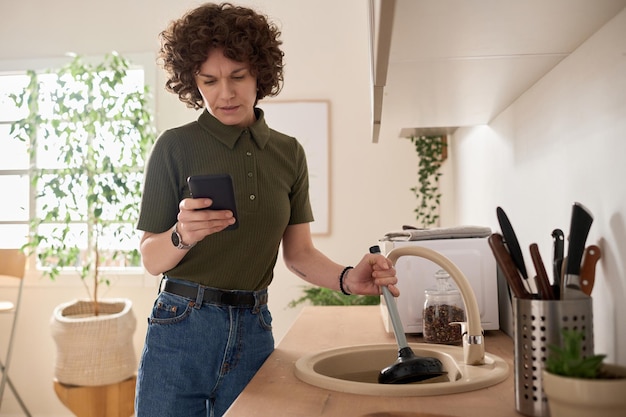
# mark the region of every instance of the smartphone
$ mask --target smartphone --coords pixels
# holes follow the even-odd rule
[[[239,220],[237,213],[236,203],[232,178],[229,174],[217,174],[215,175],[203,175],[191,176],[187,179],[192,198],[209,198],[213,200],[212,206],[206,209],[217,210],[230,210],[237,221],[223,230],[233,230],[238,228]]]

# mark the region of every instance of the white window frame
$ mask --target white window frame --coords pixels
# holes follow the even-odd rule
[[[51,58],[8,60],[0,60],[0,75],[17,74],[23,74],[26,70],[45,71],[54,68],[60,68],[72,59],[68,56]],[[111,281],[111,286],[146,287],[154,287],[157,277],[152,276],[141,267],[129,267],[127,268],[114,268],[104,271],[103,275]],[[65,286],[72,287],[84,285],[76,272],[72,271],[64,271],[53,281],[42,277],[42,273],[37,267],[37,262],[34,256],[29,257],[25,285],[38,286]],[[152,93],[149,99],[149,104],[152,115],[156,114],[155,108],[156,74],[156,56],[152,53],[123,53],[124,58],[131,62],[131,67],[141,67],[144,71],[144,82]],[[28,174],[28,170],[5,170],[2,175]],[[34,213],[35,201],[34,192],[29,192],[30,213]],[[104,58],[104,54],[95,56],[84,56],[85,61],[100,61]],[[22,222],[7,221],[2,224],[22,224]]]

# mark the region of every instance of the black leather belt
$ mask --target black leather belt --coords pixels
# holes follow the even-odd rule
[[[266,305],[268,300],[268,295],[266,291],[253,292],[243,291],[232,291],[224,290],[208,287],[204,287],[203,302],[208,303],[212,303],[240,307],[252,307],[256,305],[258,300],[258,305]],[[163,291],[173,294],[192,299],[197,299],[198,293],[201,287],[197,285],[187,285],[169,280],[165,280]]]

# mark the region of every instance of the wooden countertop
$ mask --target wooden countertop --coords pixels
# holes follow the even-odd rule
[[[365,344],[396,343],[393,335],[385,332],[379,306],[362,306],[342,307],[306,307],[276,349],[226,414],[226,417],[311,417],[316,416],[339,417],[434,417],[438,416],[485,417],[521,417],[515,410],[513,359],[514,347],[510,337],[499,331],[486,331],[485,344],[486,351],[501,357],[509,364],[510,374],[505,381],[485,389],[456,394],[422,397],[388,397],[348,394],[322,389],[300,381],[294,374],[295,362],[305,354],[342,346]],[[421,337],[407,336],[409,342],[421,342]]]

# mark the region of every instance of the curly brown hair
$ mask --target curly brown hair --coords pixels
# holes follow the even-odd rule
[[[248,8],[237,6],[230,3],[215,4],[207,3],[192,10],[179,19],[171,22],[168,28],[160,33],[161,45],[159,56],[161,64],[168,74],[168,79],[165,86],[168,91],[178,94],[180,100],[190,108],[199,109],[205,107],[194,77],[201,65],[206,61],[209,51],[215,48],[222,49],[225,57],[235,61],[249,63],[251,74],[257,77],[257,101],[267,96],[276,96],[282,88],[284,67],[283,60],[284,55],[281,49],[280,30],[264,16]]]

